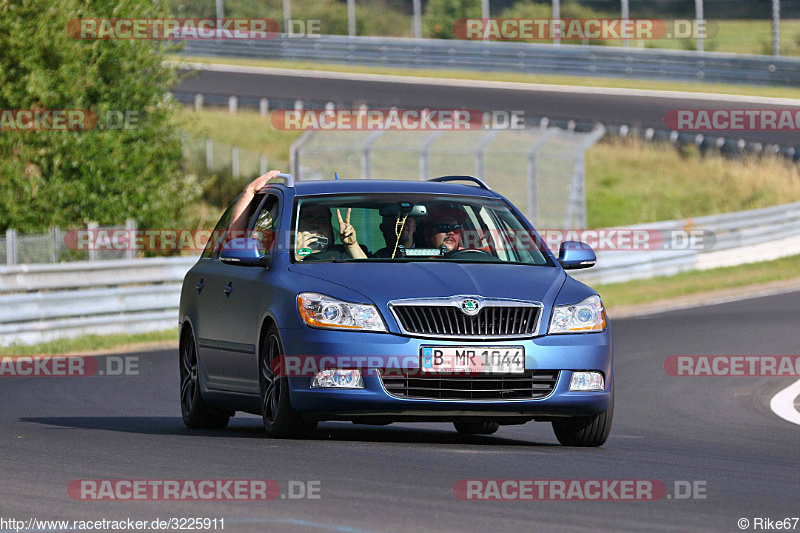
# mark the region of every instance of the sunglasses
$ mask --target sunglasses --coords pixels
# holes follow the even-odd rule
[[[439,224],[432,226],[436,233],[449,233],[461,230],[463,226],[460,224]]]

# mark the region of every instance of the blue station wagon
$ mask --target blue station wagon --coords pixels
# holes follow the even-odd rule
[[[278,438],[308,436],[320,421],[341,420],[380,425],[405,421],[452,422],[459,433],[492,434],[501,426],[536,421],[550,422],[560,443],[573,446],[600,446],[607,440],[612,422],[614,398],[611,331],[598,293],[569,276],[565,270],[591,267],[597,259],[585,243],[562,242],[557,258],[517,208],[478,179],[468,176],[445,176],[427,181],[347,180],[297,182],[283,173],[248,196],[238,198],[222,217],[201,257],[184,278],[180,307],[180,348],[181,406],[184,423],[191,428],[224,428],[237,410],[262,416],[267,435]]]

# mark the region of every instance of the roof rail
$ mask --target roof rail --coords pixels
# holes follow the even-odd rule
[[[480,187],[486,190],[492,190],[483,180],[472,176],[466,175],[448,175],[446,176],[442,176],[430,179],[427,181],[436,182],[465,181],[469,181],[475,183]]]
[[[274,184],[273,179],[278,179],[278,178],[282,179],[287,187],[294,187],[295,181],[292,175],[287,173],[281,173],[276,176],[270,179],[265,186],[269,185]]]

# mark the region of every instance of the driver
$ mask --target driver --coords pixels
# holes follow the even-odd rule
[[[425,226],[423,230],[426,245],[431,248],[439,248],[443,246],[447,248],[447,253],[463,249],[461,245],[462,239],[462,224],[454,216],[448,215],[441,215],[429,221]]]

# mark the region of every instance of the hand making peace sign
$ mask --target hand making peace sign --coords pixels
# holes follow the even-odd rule
[[[339,209],[337,207],[337,215],[339,226],[339,235],[342,243],[348,246],[357,245],[357,238],[355,228],[350,224],[351,208],[348,208],[346,215],[346,219],[343,219]]]
[[[349,255],[355,259],[365,259],[368,257],[361,248],[357,241],[356,229],[350,224],[351,208],[347,208],[346,218],[343,219],[339,209],[337,208],[337,215],[339,226],[339,237],[347,249]]]

